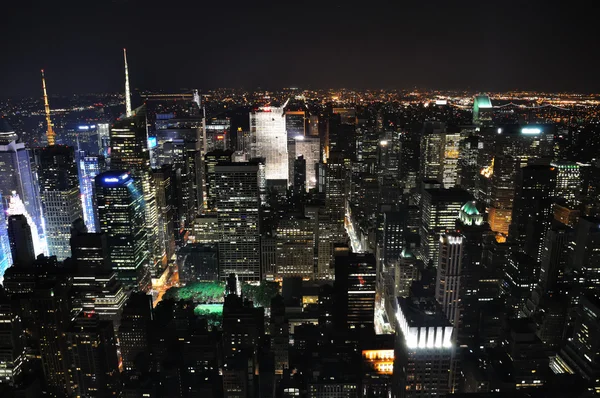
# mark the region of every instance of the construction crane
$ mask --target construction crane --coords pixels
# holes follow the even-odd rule
[[[44,100],[45,112],[47,127],[47,132],[46,132],[48,144],[50,146],[55,145],[55,133],[53,129],[53,124],[51,120],[49,103],[47,93],[44,71],[42,68],[41,72],[42,78],[43,94]]]

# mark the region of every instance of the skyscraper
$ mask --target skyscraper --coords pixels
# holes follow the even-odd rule
[[[289,169],[286,126],[284,114],[285,105],[280,107],[274,106],[264,106],[253,110],[250,114],[250,131],[254,144],[251,151],[251,157],[256,158],[261,157],[265,159],[265,178],[268,180],[283,180],[287,181],[289,177]]]
[[[46,238],[49,255],[56,255],[58,260],[62,261],[71,255],[69,241],[71,224],[77,219],[83,217],[80,197],[78,177],[73,148],[59,145],[50,147],[39,148],[36,152],[41,202],[45,222]]]
[[[41,213],[41,205],[39,201],[39,190],[35,183],[31,162],[30,150],[26,148],[24,144],[13,141],[7,142],[0,137],[0,192],[4,201],[5,209],[7,209],[11,197],[15,194],[19,196],[23,202],[25,209],[31,217],[36,226],[37,230],[43,235]],[[7,135],[3,138],[15,138],[11,135]],[[39,237],[43,240],[43,236]]]
[[[35,255],[33,241],[31,231],[26,219],[24,215],[13,215],[8,217],[8,236],[9,238],[13,264],[20,266],[30,266],[35,259]]]
[[[436,299],[440,304],[443,312],[456,330],[460,327],[462,292],[463,286],[461,286],[462,277],[463,247],[464,249],[463,241],[464,237],[458,233],[445,233],[440,238],[440,244],[439,263],[437,269],[436,287],[435,294]]]
[[[7,226],[7,222],[6,213],[4,209],[4,204],[2,200],[2,196],[0,193],[0,284],[3,277],[5,270],[12,265],[13,261]]]
[[[276,241],[276,274],[282,278],[293,276],[312,279],[314,276],[314,263],[315,255],[314,251],[315,239],[315,220],[309,218],[300,216],[288,215],[278,221],[275,233]]]
[[[459,217],[460,210],[465,203],[472,200],[471,195],[466,191],[456,188],[450,189],[425,189],[422,196],[421,203],[422,224],[419,232],[421,244],[420,248],[422,255],[424,261],[430,261],[433,265],[438,265],[439,241],[440,235],[449,230],[454,230],[456,221]]]
[[[145,203],[142,191],[130,173],[123,171],[110,171],[98,175],[95,180],[98,219],[101,232],[107,235],[109,246],[111,264],[119,279],[125,286],[145,291],[150,287],[149,272],[149,260],[148,245],[144,220],[145,211]]]
[[[318,137],[302,136],[297,136],[289,143],[288,150],[289,152],[290,166],[292,170],[290,170],[290,177],[293,177],[293,163],[298,157],[302,156],[306,162],[306,189],[309,190],[316,187],[317,183],[316,176],[317,178],[317,170],[320,159],[320,154],[319,150],[320,144],[320,140]],[[294,179],[290,178],[290,183]]]
[[[86,226],[89,232],[96,232],[97,223],[95,219],[94,202],[94,196],[93,192],[94,184],[94,178],[99,174],[104,171],[104,159],[99,156],[87,156],[83,153],[80,152],[78,158],[78,170],[81,198],[83,209],[83,215]]]
[[[518,160],[510,156],[501,155],[494,158],[492,175],[490,180],[491,186],[489,217],[488,218],[491,230],[500,234],[508,235],[509,231],[509,227],[512,220],[512,214],[515,191],[515,184],[518,168]]]
[[[69,371],[69,379],[72,391],[78,396],[84,397],[88,396],[107,397],[115,396],[120,391],[118,363],[115,335],[111,321],[101,321],[96,313],[81,313],[66,332],[66,342],[68,349],[66,353]]]
[[[556,183],[556,190],[555,194],[557,198],[563,200],[570,205],[577,204],[582,188],[582,178],[580,170],[580,164],[578,163],[567,161],[554,161],[551,165],[557,169]]]
[[[335,257],[335,282],[337,315],[339,316],[338,327],[350,329],[368,327],[374,325],[375,313],[376,273],[376,263],[374,254],[364,253],[346,253]]]
[[[135,362],[139,356],[148,350],[150,346],[150,338],[151,322],[153,318],[152,303],[152,297],[141,292],[136,292],[130,296],[125,305],[118,333],[123,362],[123,367],[125,371],[132,371],[135,367]]]
[[[515,241],[524,252],[540,262],[544,238],[552,218],[552,206],[556,185],[557,172],[555,167],[540,165],[530,165],[519,169],[517,178],[510,230],[510,239]]]
[[[219,244],[219,271],[221,279],[227,278],[230,274],[235,273],[241,280],[260,281],[260,225],[259,165],[255,163],[219,163],[214,167],[215,177],[215,186],[218,227],[222,235]]]
[[[453,328],[441,310],[440,306],[433,298],[419,297],[409,297],[407,298],[398,298],[396,320],[398,324],[396,336],[394,371],[396,396],[405,397],[442,396],[450,392],[451,372],[451,364],[453,352],[452,338]]]

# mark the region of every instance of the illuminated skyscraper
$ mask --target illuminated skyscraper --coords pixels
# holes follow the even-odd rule
[[[491,188],[489,215],[489,222],[491,230],[504,235],[508,235],[512,217],[513,204],[515,192],[515,185],[518,168],[518,160],[510,156],[505,156],[501,155],[494,158],[493,167],[493,173],[490,180]]]
[[[77,219],[83,217],[82,205],[80,197],[78,177],[73,148],[65,146],[55,146],[40,148],[36,151],[36,158],[40,190],[40,196],[44,218],[48,251],[50,255],[56,255],[58,260],[62,261],[71,255],[69,241],[71,224]]]
[[[567,204],[576,204],[582,189],[582,178],[580,170],[580,164],[578,163],[566,161],[557,161],[550,164],[557,169],[556,184],[556,190],[555,195],[557,199],[566,201]]]
[[[311,218],[288,215],[279,220],[275,233],[276,239],[276,273],[281,278],[293,276],[312,279],[314,276],[314,263],[315,255],[314,251],[315,237],[315,221]]]
[[[288,147],[290,159],[290,181],[293,181],[293,163],[298,157],[303,156],[306,162],[306,189],[309,190],[315,188],[317,184],[317,179],[316,181],[318,164],[320,160],[320,154],[319,150],[320,146],[320,141],[318,137],[302,136],[295,136]]]
[[[396,319],[397,327],[394,369],[396,397],[413,397],[444,396],[450,392],[453,348],[452,340],[453,328],[443,313],[439,305],[433,298],[427,297],[398,298]]]
[[[463,205],[467,202],[473,200],[468,192],[457,188],[450,189],[425,189],[421,201],[421,207],[422,221],[419,234],[421,242],[420,247],[421,253],[424,261],[431,261],[433,265],[438,265],[439,243],[440,235],[449,230],[454,230],[456,221],[459,217],[459,213]]]
[[[87,156],[83,153],[80,153],[78,161],[78,169],[80,189],[84,220],[87,228],[89,232],[96,232],[97,222],[96,224],[94,207],[95,207],[93,190],[94,182],[94,178],[99,174],[104,171],[104,159],[99,156]]]
[[[150,284],[148,268],[149,264],[148,245],[144,220],[145,210],[145,204],[142,191],[130,173],[123,171],[110,171],[98,175],[95,180],[98,220],[101,232],[107,235],[111,264],[113,269],[124,286],[144,291],[148,290]]]
[[[42,221],[41,216],[41,205],[39,201],[39,191],[35,184],[34,175],[32,169],[30,150],[26,148],[24,144],[15,142],[15,135],[11,132],[12,128],[7,127],[5,123],[3,129],[0,125],[0,134],[4,131],[8,131],[8,133],[0,136],[0,192],[4,201],[5,209],[7,209],[11,196],[15,193],[20,197],[23,202],[25,208],[35,223],[38,230],[43,235]],[[14,141],[5,141],[12,138]]]
[[[445,126],[440,123],[429,123],[425,125],[423,134],[421,138],[420,152],[421,154],[420,159],[419,176],[420,180],[437,180],[438,182],[442,182],[442,170],[445,146],[444,140],[445,134]]]
[[[482,125],[490,121],[492,116],[493,108],[490,98],[486,95],[478,95],[474,97],[473,108],[473,124],[478,125]]]
[[[440,236],[440,248],[439,261],[437,269],[436,288],[435,293],[436,299],[442,308],[442,311],[453,326],[458,329],[460,325],[461,311],[461,295],[463,287],[461,284],[462,277],[463,249],[464,248],[463,241],[464,237],[460,234],[456,233],[447,233]]]
[[[253,139],[253,144],[251,150],[251,157],[256,158],[261,157],[265,159],[265,178],[268,180],[283,180],[287,181],[289,177],[289,164],[288,155],[286,126],[284,114],[284,107],[268,106],[260,107],[250,112],[250,132]]]
[[[222,280],[226,279],[232,273],[236,274],[240,280],[258,281],[261,277],[260,268],[260,231],[259,227],[260,219],[259,164],[253,163],[219,163],[214,167],[215,177],[215,187],[218,228],[222,235],[219,244],[219,273]]]
[[[376,273],[376,266],[375,255],[368,253],[343,253],[335,257],[335,280],[337,315],[339,318],[337,322],[339,328],[360,328],[373,326],[375,317]]]
[[[2,201],[2,196],[0,193],[0,284],[3,277],[5,270],[13,264],[12,256],[8,233],[6,213],[4,209],[4,205]]]
[[[144,105],[132,111],[131,115],[115,122],[111,128],[110,134],[111,154],[110,166],[111,170],[123,170],[131,172],[133,177],[140,183],[144,201],[146,237],[150,252],[152,267],[160,261],[161,255],[160,244],[158,240],[158,212],[154,184],[150,174],[150,160],[148,144],[146,105]]]

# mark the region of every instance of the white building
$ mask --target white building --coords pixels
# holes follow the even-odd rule
[[[266,164],[266,180],[283,180],[288,181],[289,173],[287,141],[287,136],[284,109],[285,104],[280,107],[268,106],[260,107],[250,113],[250,133],[252,138],[251,151],[251,158],[260,157],[265,158]]]

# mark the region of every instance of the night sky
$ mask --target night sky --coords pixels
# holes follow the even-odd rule
[[[564,1],[568,6],[556,7],[553,3],[534,0],[512,1],[348,1],[327,0],[313,1],[193,1],[55,0],[37,1],[2,1],[0,8],[0,98],[38,95],[40,90],[39,69],[45,68],[50,92],[54,94],[122,91],[122,47],[128,48],[132,86],[139,89],[176,90],[193,87],[204,89],[220,87],[269,88],[296,86],[307,88],[421,88],[495,90],[524,89],[585,91],[600,91],[600,58],[597,2]]]

